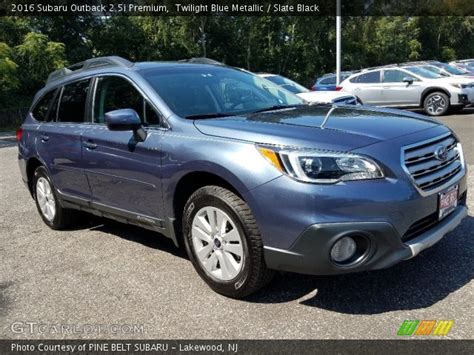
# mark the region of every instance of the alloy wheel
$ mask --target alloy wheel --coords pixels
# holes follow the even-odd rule
[[[433,95],[428,99],[427,104],[427,110],[430,114],[434,114],[434,115],[442,113],[445,109],[447,104],[445,98],[440,95]]]
[[[39,177],[36,184],[36,196],[41,212],[46,219],[51,222],[54,220],[56,213],[56,203],[52,188],[48,180],[43,177]]]
[[[242,237],[234,222],[229,215],[219,208],[208,206],[200,209],[196,214],[193,219],[191,231],[192,243],[196,257],[198,261],[207,273],[220,281],[228,281],[234,279],[240,272],[244,264],[244,251],[242,241]]]

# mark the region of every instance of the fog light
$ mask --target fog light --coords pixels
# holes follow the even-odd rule
[[[357,248],[356,243],[353,238],[349,237],[343,237],[336,242],[333,246],[330,253],[332,260],[338,263],[342,263],[348,260],[353,257],[356,252]]]

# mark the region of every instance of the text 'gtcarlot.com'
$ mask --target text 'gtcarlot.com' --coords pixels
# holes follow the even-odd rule
[[[19,321],[11,324],[10,329],[12,333],[19,334],[140,334],[145,333],[145,326],[141,324],[51,324],[28,321]]]

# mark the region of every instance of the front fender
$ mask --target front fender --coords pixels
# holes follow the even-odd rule
[[[235,188],[242,196],[248,191],[280,176],[281,172],[275,168],[259,153],[254,144],[245,142],[215,137],[208,137],[204,135],[178,134],[167,132],[163,136],[162,151],[163,149],[162,172],[163,195],[167,216],[173,216],[173,200],[177,185],[182,178],[191,173],[200,172],[212,174],[222,179]]]

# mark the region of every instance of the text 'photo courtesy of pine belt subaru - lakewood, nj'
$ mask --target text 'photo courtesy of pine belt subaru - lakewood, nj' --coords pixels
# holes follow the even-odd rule
[[[269,282],[275,270],[320,275],[328,275],[386,268],[414,256],[437,242],[458,225],[466,215],[467,177],[461,142],[450,129],[433,119],[413,113],[355,105],[310,104],[288,91],[249,72],[218,64],[203,64],[198,61],[132,63],[119,57],[95,58],[51,74],[45,87],[38,92],[24,123],[17,133],[20,170],[44,222],[53,229],[60,229],[72,222],[80,210],[157,231],[185,248],[197,272],[213,290],[230,297],[241,298],[254,292]]]

